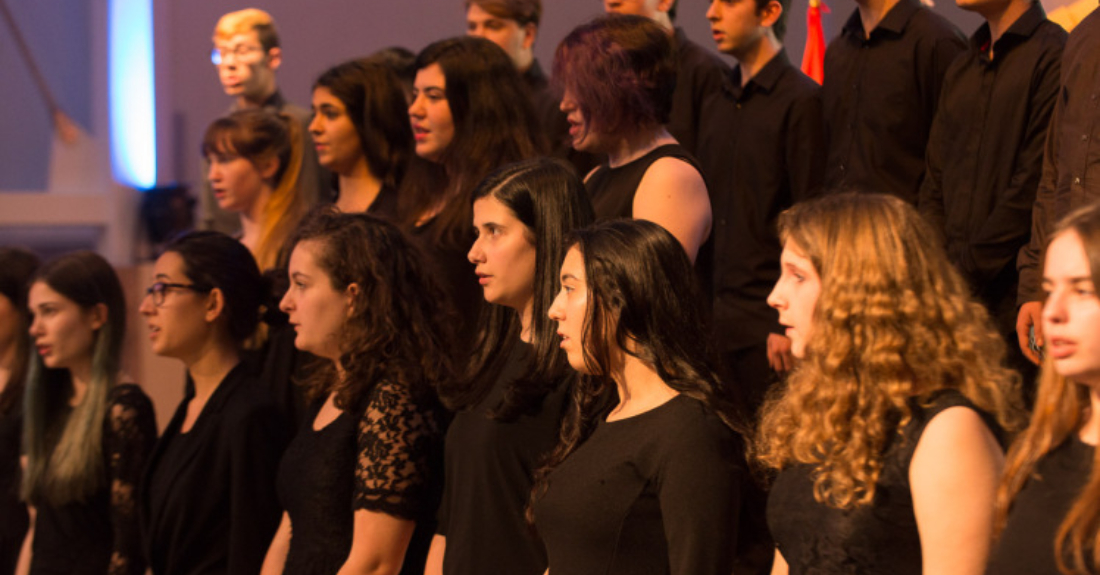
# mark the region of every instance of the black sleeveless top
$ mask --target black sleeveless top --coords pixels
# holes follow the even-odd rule
[[[667,144],[658,147],[641,157],[621,166],[613,168],[606,162],[592,173],[585,183],[597,219],[632,218],[634,197],[639,185],[650,166],[658,160],[667,157],[677,158],[689,164],[702,174],[696,159],[686,149],[678,144]]]
[[[977,411],[1000,441],[1000,429],[993,418],[978,409],[958,391],[950,389],[934,393],[922,407],[918,399],[910,399],[912,418],[897,440],[887,447],[882,470],[872,502],[849,510],[840,510],[814,500],[812,474],[814,466],[803,464],[792,465],[780,473],[773,487],[767,506],[768,524],[779,549],[789,566],[789,575],[814,574],[847,575],[878,573],[922,575],[922,557],[909,480],[910,462],[926,425],[939,413],[951,407],[964,406]]]
[[[1031,477],[1017,496],[1011,507],[1004,530],[992,552],[987,575],[1060,575],[1055,559],[1054,544],[1057,531],[1076,499],[1087,484],[1094,457],[1095,447],[1085,444],[1075,434],[1040,459]]]

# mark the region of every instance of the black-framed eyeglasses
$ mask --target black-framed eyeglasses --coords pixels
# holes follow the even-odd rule
[[[154,305],[159,308],[164,306],[166,294],[170,289],[184,289],[202,293],[210,291],[210,288],[196,284],[187,284],[163,282],[156,282],[146,289],[146,294],[152,296]]]
[[[212,64],[219,67],[229,56],[233,56],[237,62],[243,61],[241,60],[254,52],[264,51],[261,47],[243,44],[235,46],[231,49],[213,48],[210,55]]]

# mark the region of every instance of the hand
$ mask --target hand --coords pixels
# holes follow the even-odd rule
[[[767,341],[767,354],[769,366],[775,371],[780,374],[784,374],[792,369],[794,364],[794,360],[791,354],[791,348],[792,344],[790,339],[783,335],[773,333],[769,333]]]
[[[1035,364],[1039,364],[1040,358],[1037,352],[1031,349],[1029,342],[1029,330],[1034,327],[1035,343],[1041,348],[1043,344],[1042,326],[1040,319],[1042,308],[1042,302],[1027,302],[1020,307],[1016,327],[1019,346],[1026,357]]]

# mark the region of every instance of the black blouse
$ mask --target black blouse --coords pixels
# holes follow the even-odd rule
[[[1088,481],[1096,447],[1084,444],[1075,434],[1040,459],[1033,475],[1016,497],[1000,537],[992,552],[987,575],[1061,575],[1055,563],[1054,544],[1057,531],[1075,501]]]
[[[951,407],[965,406],[978,412],[996,437],[1001,432],[996,423],[956,390],[948,389],[934,394],[927,405],[921,406],[917,400],[910,400],[912,417],[899,439],[889,446],[884,457],[883,468],[871,503],[848,510],[841,510],[816,501],[813,494],[813,466],[806,464],[791,465],[779,474],[769,497],[767,513],[769,527],[781,553],[789,566],[790,575],[809,574],[849,575],[879,573],[920,575],[922,571],[922,556],[909,479],[910,462],[925,427],[939,413]]]
[[[380,381],[356,407],[344,410],[335,420],[318,431],[312,425],[324,402],[319,400],[312,407],[302,427],[290,444],[279,467],[277,486],[279,497],[292,523],[292,535],[284,569],[284,575],[307,574],[334,575],[347,559],[352,545],[354,512],[363,509],[417,522],[417,526],[402,569],[403,574],[422,574],[427,551],[434,528],[434,517],[441,487],[442,415],[439,406],[414,399],[405,387]]]
[[[58,506],[45,504],[37,506],[30,571],[32,575],[142,575],[145,571],[145,562],[142,554],[136,495],[142,472],[156,439],[155,415],[150,400],[137,385],[125,384],[114,387],[109,393],[103,432],[103,450],[107,472],[101,488],[85,501],[76,501]]]
[[[536,471],[543,456],[554,447],[569,387],[563,383],[546,397],[537,412],[522,415],[512,421],[498,421],[489,414],[503,399],[507,386],[524,375],[532,346],[516,342],[491,390],[478,404],[457,414],[447,432],[445,467],[446,480],[437,533],[447,537],[443,569],[444,575],[481,575],[487,573],[505,573],[511,575],[541,575],[547,567],[545,548],[527,526],[524,515]]]
[[[698,401],[680,394],[657,408],[626,419],[599,423],[593,434],[550,474],[547,492],[535,502],[537,528],[546,545],[551,573],[570,575],[727,575],[732,572],[741,486],[745,473],[741,444],[736,435]]]
[[[288,440],[287,425],[281,411],[268,392],[240,364],[229,372],[208,400],[189,432],[180,432],[193,392],[184,398],[156,447],[144,477],[142,499],[142,521],[145,549],[150,566],[155,574],[258,573],[282,513],[275,491],[275,476],[279,460]]]

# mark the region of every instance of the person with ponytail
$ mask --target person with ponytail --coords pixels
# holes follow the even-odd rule
[[[615,220],[573,232],[560,271],[560,290],[549,309],[568,363],[583,376],[575,385],[558,443],[540,474],[532,495],[531,509],[536,528],[546,544],[550,573],[725,575],[732,573],[744,481],[747,477],[742,438],[743,422],[722,399],[719,381],[709,362],[698,287],[694,282],[691,263],[678,240],[658,224],[642,220]]]
[[[456,413],[445,442],[445,489],[427,574],[468,575],[496,572],[517,575],[541,575],[546,567],[545,551],[540,541],[529,532],[524,519],[524,504],[531,490],[535,470],[555,444],[572,373],[555,335],[555,324],[541,311],[549,308],[556,291],[558,269],[566,248],[564,238],[573,230],[589,224],[593,218],[586,192],[570,166],[561,161],[543,158],[507,165],[489,176],[473,193],[473,221],[477,237],[468,254],[481,284],[486,302],[471,359],[462,382],[440,388],[445,404]]]
[[[216,120],[207,128],[202,145],[202,153],[209,163],[208,179],[219,207],[239,215],[241,226],[240,240],[250,251],[263,271],[276,267],[279,250],[308,208],[299,187],[303,155],[299,125],[291,116],[284,114],[277,115],[262,109],[245,109]]]
[[[402,84],[395,72],[385,65],[364,60],[352,60],[331,68],[320,75],[314,84],[312,99],[312,119],[308,127],[320,164],[339,177],[335,205],[343,212],[366,212],[391,219],[396,215],[397,192],[413,154],[413,136],[406,114],[407,102]]]
[[[30,322],[26,301],[28,283],[39,263],[35,255],[23,249],[0,247],[0,519],[0,575],[10,575],[14,572],[29,523],[26,505],[19,499],[21,441],[22,433],[24,389],[31,349],[28,327]]]
[[[240,242],[218,232],[191,232],[172,241],[155,263],[152,281],[138,311],[145,317],[154,354],[179,359],[186,365],[189,382],[183,399],[156,446],[144,476],[141,493],[141,515],[146,554],[154,575],[186,575],[202,573],[258,573],[282,512],[275,491],[275,473],[289,436],[288,427],[268,388],[260,386],[242,359],[243,345],[257,330],[266,284],[252,255]]]
[[[780,214],[781,276],[768,298],[792,342],[792,355],[798,360],[786,383],[764,403],[754,452],[760,464],[775,476],[767,504],[767,521],[777,546],[772,574],[861,573],[978,575],[984,569],[992,541],[994,492],[1003,464],[1004,433],[1016,430],[1021,419],[1019,377],[1005,365],[1005,343],[959,273],[951,265],[934,232],[910,204],[890,195],[845,193],[799,204]]]
[[[1100,204],[1094,204],[1071,213],[1059,223],[1046,250],[1042,284],[1047,295],[1041,315],[1045,346],[1037,396],[1030,424],[1012,446],[997,497],[997,520],[1001,531],[987,570],[988,575],[1090,575],[1100,573],[1100,466],[1096,447],[1100,440],[1100,305],[1096,290],[1100,282]]]
[[[139,526],[137,493],[141,474],[156,439],[155,416],[151,402],[138,385],[121,382],[120,361],[126,323],[126,306],[120,281],[107,261],[93,252],[75,252],[43,265],[35,275],[28,292],[28,306],[33,318],[29,329],[35,348],[25,392],[24,441],[26,460],[22,494],[34,510],[34,526],[29,548],[23,547],[30,574],[105,575],[142,575],[145,571]]]

